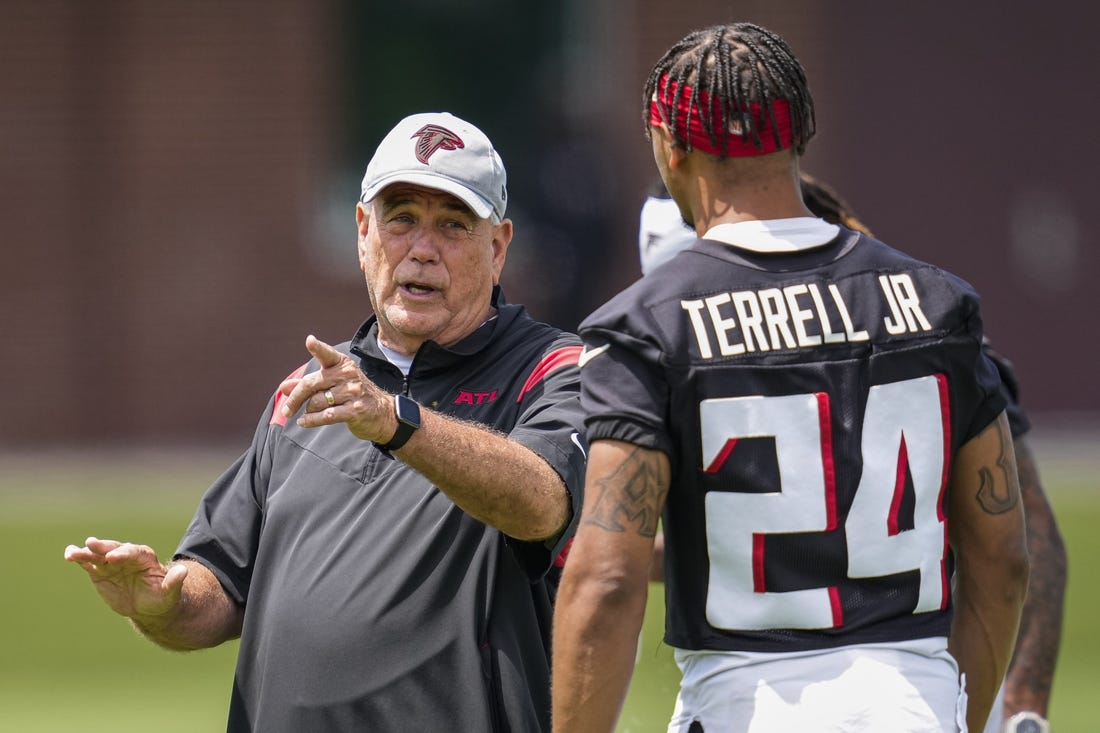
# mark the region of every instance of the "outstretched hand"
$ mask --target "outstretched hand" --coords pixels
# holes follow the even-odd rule
[[[84,547],[67,546],[64,553],[65,560],[78,564],[87,572],[96,590],[111,609],[124,616],[147,622],[166,616],[177,606],[184,580],[188,573],[187,567],[181,563],[167,567],[159,561],[154,551],[148,546],[89,537]]]
[[[311,335],[305,341],[306,350],[320,363],[321,369],[301,377],[287,379],[278,388],[287,397],[282,406],[283,416],[289,417],[304,407],[303,414],[296,420],[299,426],[309,428],[344,422],[353,434],[364,440],[386,443],[397,429],[391,396],[366,377],[353,360],[330,345]]]

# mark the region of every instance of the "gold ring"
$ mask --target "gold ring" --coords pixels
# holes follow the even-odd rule
[[[332,407],[335,403],[335,399],[332,391],[329,389],[324,391],[324,396],[328,405]]]

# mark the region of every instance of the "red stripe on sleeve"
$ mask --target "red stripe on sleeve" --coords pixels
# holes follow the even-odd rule
[[[557,349],[544,357],[534,369],[524,385],[516,401],[521,402],[526,393],[532,389],[541,381],[554,371],[567,366],[578,364],[582,346],[570,346]]]
[[[285,426],[288,418],[282,414],[282,406],[287,396],[278,391],[276,391],[274,405],[269,425],[274,425]],[[308,363],[307,362],[289,375],[286,379],[296,379],[302,377],[305,373]]]
[[[574,540],[576,538],[570,538],[567,542],[554,562],[554,566],[562,569],[565,565]]]

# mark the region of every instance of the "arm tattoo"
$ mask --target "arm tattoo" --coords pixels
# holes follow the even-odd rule
[[[1000,514],[1008,511],[1015,507],[1019,500],[1018,482],[1009,470],[1008,457],[1010,435],[997,423],[995,427],[1000,443],[1000,452],[995,467],[1000,471],[1004,492],[998,493],[997,486],[991,467],[983,466],[979,471],[980,486],[976,496],[984,511],[989,514]]]
[[[611,532],[624,532],[632,530],[642,537],[652,537],[656,535],[660,511],[668,485],[668,475],[662,468],[661,455],[635,448],[610,476],[603,477],[597,483],[598,496],[593,511],[583,521],[587,524],[593,524]]]

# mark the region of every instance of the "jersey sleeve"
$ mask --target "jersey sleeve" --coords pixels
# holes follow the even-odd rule
[[[964,359],[956,375],[957,395],[962,401],[958,404],[969,406],[966,422],[961,424],[960,446],[979,434],[1006,409],[1007,398],[997,366],[987,354],[984,342],[982,321],[978,295],[965,283],[961,295],[961,309],[965,315],[961,317],[959,331],[947,337],[948,342],[962,343],[963,347],[953,351]],[[949,276],[948,281],[963,282],[953,276]]]
[[[1001,392],[1007,403],[1006,411],[1013,438],[1019,438],[1028,432],[1031,427],[1030,420],[1020,403],[1019,394],[1019,386],[1012,363],[993,348],[988,339],[984,339],[982,343],[983,350],[986,355],[993,363],[1000,377],[1001,383]]]
[[[206,491],[175,553],[175,559],[186,558],[195,560],[211,570],[228,594],[239,604],[243,605],[248,597],[262,523],[264,501],[271,463],[270,450],[276,434],[286,422],[279,411],[283,396],[277,392],[270,400],[257,428],[251,446]]]
[[[586,351],[598,355],[585,365],[582,371],[581,403],[585,413],[586,436],[589,442],[601,439],[612,439],[671,454],[673,443],[666,430],[664,416],[667,412],[669,391],[660,373],[651,367],[637,351],[633,350],[621,339],[609,338],[607,334],[591,333],[586,337]]]
[[[571,518],[566,528],[554,538],[545,542],[525,542],[508,537],[507,541],[514,554],[532,578],[541,577],[550,569],[573,535],[583,499],[583,487],[587,448],[583,440],[583,424],[579,393],[580,377],[577,363],[581,348],[574,335],[556,340],[529,373],[518,397],[520,408],[519,418],[508,437],[525,446],[547,461],[562,479],[570,496]]]
[[[586,439],[590,442],[601,439],[618,440],[672,455],[677,441],[669,434],[670,388],[662,364],[664,352],[655,335],[662,330],[654,324],[636,322],[645,309],[632,307],[625,293],[590,316],[581,326],[581,335],[586,347],[581,359],[581,403],[585,416]]]

